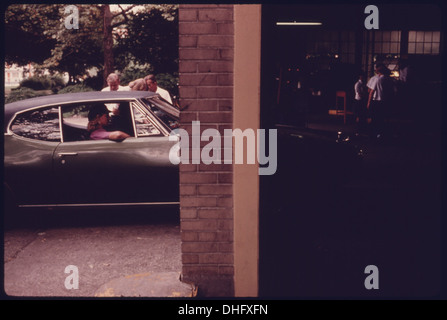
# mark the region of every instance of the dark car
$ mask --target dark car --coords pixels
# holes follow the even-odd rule
[[[177,127],[180,111],[153,92],[90,92],[53,95],[19,101],[5,105],[4,122],[4,186],[5,200],[14,207],[65,207],[138,205],[178,205],[179,199],[178,166],[172,164],[169,159],[169,151],[176,142],[168,140],[171,130]],[[123,141],[101,140],[91,140],[87,128],[89,110],[98,105],[104,105],[111,111],[115,108],[120,108],[121,120],[116,122],[114,130],[123,130],[131,136]]]

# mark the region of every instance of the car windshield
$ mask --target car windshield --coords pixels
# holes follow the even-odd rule
[[[143,99],[143,101],[149,110],[150,110],[167,126],[172,130],[179,127],[179,116],[180,112],[178,109],[162,99],[156,96],[156,97],[147,98]]]

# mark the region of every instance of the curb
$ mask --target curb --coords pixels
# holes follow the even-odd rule
[[[179,272],[172,272],[156,273],[148,272],[146,273],[130,275],[114,279],[103,285],[95,292],[95,297],[165,297],[175,298],[182,297],[196,297],[197,293],[197,287],[192,284],[182,283],[180,279],[181,277]]]

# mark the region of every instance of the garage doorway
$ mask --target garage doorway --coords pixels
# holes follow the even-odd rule
[[[260,296],[278,298],[379,297],[426,296],[437,294],[440,281],[440,235],[439,230],[441,199],[439,198],[441,169],[440,165],[441,145],[440,141],[441,93],[439,82],[440,54],[411,55],[408,39],[410,31],[441,32],[440,14],[434,6],[416,5],[403,8],[398,5],[380,6],[381,40],[374,40],[379,32],[365,32],[365,6],[262,5],[261,128],[281,128],[278,138],[278,170],[274,176],[260,176]],[[389,146],[374,143],[367,139],[360,141],[367,151],[361,171],[346,181],[333,178],[332,173],[338,173],[339,167],[330,163],[316,170],[318,164],[306,159],[316,151],[311,144],[305,144],[305,133],[326,134],[336,142],[338,132],[354,133],[355,119],[349,116],[345,124],[343,118],[331,115],[329,111],[335,107],[337,90],[345,91],[350,103],[357,72],[363,69],[369,76],[376,59],[381,58],[391,70],[392,64],[391,47],[402,58],[404,53],[414,57],[416,61],[429,61],[426,80],[430,112],[423,114],[425,121],[412,121],[398,113],[392,120],[396,135]],[[377,266],[380,271],[380,290],[368,290],[365,284],[369,265]],[[407,281],[419,273],[424,274],[423,281]],[[421,136],[412,135],[414,128],[421,129]],[[393,44],[392,35],[400,35],[400,40]],[[427,186],[430,190],[420,189],[421,184]],[[422,137],[431,137],[426,144]],[[415,156],[431,154],[429,158]],[[291,25],[277,24],[290,21]],[[304,148],[293,147],[298,143]],[[326,159],[333,159],[330,152]]]

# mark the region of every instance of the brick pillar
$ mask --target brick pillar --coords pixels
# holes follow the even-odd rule
[[[199,288],[199,296],[234,296],[233,203],[233,166],[229,164],[204,164],[201,160],[200,164],[180,164],[180,209],[182,244],[182,272],[184,280],[194,282]],[[182,128],[187,130],[191,138],[192,132],[192,121],[200,121],[201,132],[209,128],[217,129],[223,137],[223,129],[231,129],[233,125],[233,74],[234,38],[233,5],[179,5],[179,82],[180,104],[183,109],[180,120]],[[201,142],[202,147],[209,142]]]

